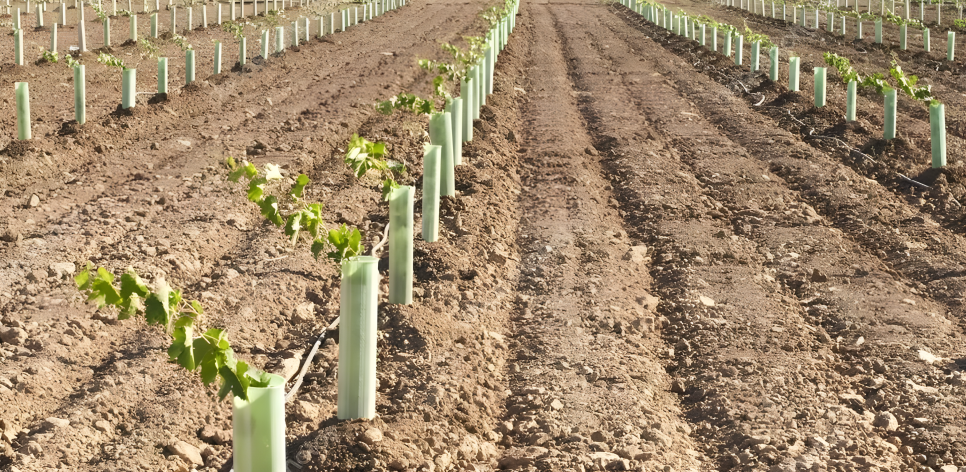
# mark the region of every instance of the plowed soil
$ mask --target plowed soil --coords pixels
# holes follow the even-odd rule
[[[617,3],[522,1],[516,29],[497,63],[494,86],[456,172],[458,194],[442,201],[440,242],[415,244],[416,300],[412,306],[380,304],[378,417],[367,422],[335,420],[338,334],[326,341],[286,414],[290,470],[546,470],[747,471],[957,470],[966,466],[964,290],[963,188],[961,122],[963,87],[956,74],[928,73],[934,57],[900,53],[904,69],[925,75],[947,107],[949,167],[929,171],[928,113],[918,102],[899,101],[899,140],[881,142],[881,98],[862,94],[857,124],[844,123],[844,86],[832,85],[827,109],[811,107],[811,73],[803,73],[802,92],[787,92],[787,69],[779,83],[652,24]],[[341,161],[352,133],[387,142],[392,156],[410,165],[406,183],[420,186],[426,119],[406,114],[378,115],[371,104],[403,91],[429,95],[433,78],[416,67],[417,58],[444,59],[438,44],[485,31],[479,15],[489,3],[415,1],[380,18],[187,88],[174,86],[166,101],[138,103],[135,113],[89,112],[90,123],[70,134],[59,131],[73,113],[63,100],[42,100],[31,146],[2,156],[0,223],[0,469],[13,471],[230,470],[232,408],[166,358],[163,333],[136,320],[119,321],[84,304],[71,277],[88,260],[116,271],[132,266],[151,279],[161,276],[207,306],[208,324],[225,327],[239,355],[272,372],[291,372],[325,326],[338,316],[339,274],[335,265],[314,261],[304,247],[292,247],[225,178],[225,156],[281,164],[286,175],[309,174],[309,199],[324,201],[326,222],[359,225],[370,248],[389,219],[375,180],[357,180]],[[675,1],[668,6],[763,31],[777,41],[793,38],[807,72],[827,49],[855,58],[859,47],[837,37],[714,5]],[[891,51],[865,44],[858,69],[884,69]],[[0,72],[11,81],[51,66],[30,65]],[[97,80],[87,94],[114,95],[110,80]],[[12,98],[5,102],[7,135],[13,135]]]

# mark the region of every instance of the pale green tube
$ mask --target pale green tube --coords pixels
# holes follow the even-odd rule
[[[800,57],[789,57],[789,87],[790,91],[799,91],[799,77]]]
[[[276,53],[282,53],[284,50],[284,27],[276,27]]]
[[[831,33],[832,32],[834,32],[834,12],[830,11],[828,11],[826,16],[827,24],[827,31]]]
[[[269,53],[269,30],[263,30],[261,38],[261,55],[263,58],[267,58]]]
[[[235,472],[280,472],[286,470],[285,397],[284,387],[285,379],[277,375],[271,374],[272,378],[266,388],[248,387],[248,401],[233,396],[232,430],[233,468]]]
[[[857,82],[853,80],[848,83],[847,88],[847,104],[846,121],[851,122],[856,121],[856,104]]]
[[[308,43],[310,40],[310,19],[308,18],[304,18],[304,42]]]
[[[826,104],[826,67],[814,67],[814,107],[824,107]]]
[[[924,49],[927,53],[931,51],[930,44],[930,29],[928,28],[923,28],[923,37]]]
[[[463,100],[459,97],[454,97],[450,102],[447,107],[451,117],[452,127],[453,165],[457,166],[462,164],[462,132],[463,124],[462,120],[463,114]]]
[[[900,50],[907,50],[907,25],[903,24],[899,26],[900,44]]]
[[[727,57],[731,57],[732,53],[732,35],[729,31],[724,36],[724,55]]]
[[[735,64],[739,66],[742,65],[743,59],[743,39],[744,39],[742,35],[737,35],[736,47],[735,52]]]
[[[110,47],[111,43],[110,30],[110,17],[104,18],[103,23],[103,31],[104,43],[105,47]]]
[[[335,32],[335,14],[334,12],[330,14],[330,34],[334,34]]]
[[[295,47],[298,47],[299,43],[299,33],[298,20],[294,21],[292,25],[293,33],[293,44],[291,44]]]
[[[193,7],[189,6],[187,9],[187,25],[186,32],[191,31],[193,28]]]
[[[222,41],[215,41],[214,46],[214,59],[213,74],[217,75],[221,73],[222,57]]]
[[[946,164],[946,129],[944,111],[944,104],[935,102],[929,106],[930,114],[932,163],[932,168],[943,168]]]
[[[455,195],[455,186],[452,132],[452,120],[449,112],[445,112],[431,114],[429,130],[431,143],[442,146],[440,164],[440,196],[451,196]]]
[[[463,142],[467,142],[472,141],[473,133],[473,110],[474,106],[473,99],[474,97],[472,79],[467,72],[467,76],[461,81],[460,88],[460,97],[463,101],[462,106],[462,117],[461,121],[462,127],[461,137]]]
[[[43,10],[43,6],[41,5],[37,5],[36,8],[36,24],[38,28],[42,28],[44,25]]]
[[[192,49],[188,49],[185,54],[186,66],[186,85],[190,85],[191,83],[195,81],[195,51]]]
[[[717,37],[718,39],[717,31],[717,27],[712,27],[712,36],[711,34],[712,42],[712,50],[716,52],[718,51],[718,46]]]
[[[61,18],[60,24],[65,25],[66,25],[66,3],[61,2],[60,7],[60,20]]]
[[[247,38],[242,37],[240,41],[239,48],[239,65],[244,66],[247,61]]]
[[[30,113],[29,88],[27,82],[15,82],[16,111],[16,120],[18,140],[29,140],[32,138]]]
[[[818,30],[819,28],[819,11],[817,8],[814,12],[814,28],[812,29]]]
[[[14,31],[14,54],[15,64],[20,66],[24,66],[23,45],[23,29],[18,29]]]
[[[51,32],[51,38],[50,51],[56,53],[57,51],[57,46],[58,24],[53,22]]]
[[[890,140],[895,138],[896,130],[896,114],[897,94],[895,89],[887,88],[884,92],[884,140]]]
[[[75,119],[80,126],[86,123],[86,79],[85,66],[82,64],[74,66],[74,91],[75,113]]]
[[[947,45],[947,61],[954,61],[955,36],[955,32],[949,30],[948,34]]]
[[[875,42],[878,44],[882,44],[883,39],[882,28],[882,20],[878,18],[875,22]]]
[[[760,42],[756,41],[751,44],[751,70],[757,72],[760,68]]]
[[[841,18],[841,34],[844,38],[845,37],[847,33],[846,22],[847,18],[843,15]]]
[[[414,225],[414,200],[415,188],[410,186],[402,186],[391,192],[389,199],[389,294],[388,303],[408,305],[413,302],[413,247]]]
[[[495,48],[494,43],[491,38],[489,47],[487,50],[485,60],[486,67],[485,76],[485,95],[493,94],[493,77],[495,65]]]
[[[440,172],[442,147],[437,145],[426,145],[424,153],[423,185],[422,194],[422,238],[428,242],[434,242],[438,240],[439,224]]]
[[[340,294],[340,310],[337,415],[339,419],[373,418],[375,414],[377,339],[377,316],[379,281],[378,258],[370,256],[358,256],[342,262],[342,276]]]
[[[700,29],[700,42],[701,46],[706,47],[706,26],[705,24],[701,24]]]
[[[122,109],[128,109],[135,106],[136,82],[136,69],[131,69],[125,68],[122,73]]]
[[[157,12],[152,13],[150,17],[151,23],[150,29],[152,38],[157,39],[158,37],[158,27]]]
[[[158,59],[158,94],[167,94],[168,76],[168,71],[167,67],[168,63],[168,59],[164,57]]]
[[[478,104],[479,108],[487,104],[486,81],[486,57],[488,53],[484,50],[484,56],[478,66],[478,80],[477,84],[479,88],[478,94],[479,98]],[[476,120],[479,118],[479,113],[477,112]]]
[[[769,79],[774,82],[778,82],[779,70],[779,54],[777,46],[774,46],[770,49],[769,54],[770,62]]]
[[[131,14],[129,21],[129,32],[130,40],[136,42],[138,38],[137,23],[137,15]]]
[[[863,32],[862,28],[863,24],[860,18],[858,21],[857,19],[857,28],[856,39],[860,40],[863,39]]]

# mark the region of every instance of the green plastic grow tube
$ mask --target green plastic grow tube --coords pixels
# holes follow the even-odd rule
[[[930,44],[930,29],[928,28],[923,28],[922,33],[923,31],[923,37],[924,49],[927,53],[931,51]]]
[[[437,145],[425,145],[423,164],[422,217],[422,238],[427,242],[434,242],[438,240],[439,220],[439,191],[440,169],[442,147]]]
[[[955,32],[949,30],[947,41],[947,61],[954,61],[955,39]]]
[[[463,113],[463,101],[459,96],[451,99],[447,105],[447,110],[450,114],[452,127],[451,138],[452,136],[453,158],[453,165],[457,166],[462,164],[462,131],[463,125],[462,121]]]
[[[732,53],[732,35],[730,31],[724,35],[724,55],[727,57],[731,57]]]
[[[884,140],[891,140],[895,138],[896,132],[896,115],[897,95],[896,90],[890,87],[884,90]]]
[[[86,123],[86,77],[85,64],[74,65],[74,93],[75,115],[75,119],[80,126]]]
[[[946,130],[944,108],[944,104],[934,101],[929,105],[930,117],[932,164],[932,168],[943,168],[946,164]]]
[[[57,51],[58,24],[53,22],[51,32],[51,38],[50,51],[56,53]]]
[[[907,24],[903,24],[899,26],[900,44],[900,50],[907,50]]]
[[[463,100],[462,108],[463,116],[461,122],[463,128],[461,134],[463,142],[468,142],[472,140],[473,134],[473,111],[474,105],[473,100],[474,96],[473,91],[473,83],[469,73],[461,82],[460,87],[460,96]]]
[[[222,42],[216,40],[214,43],[214,59],[213,74],[217,75],[221,73],[222,57]]]
[[[799,81],[800,61],[800,57],[789,57],[789,87],[790,91],[799,91]]]
[[[151,14],[150,18],[151,24],[150,29],[150,33],[152,38],[157,39],[158,37],[158,27],[157,12]]]
[[[847,88],[847,100],[846,121],[851,122],[856,121],[856,102],[857,86],[857,82],[853,80],[848,83]]]
[[[338,378],[337,417],[341,419],[373,418],[375,414],[377,341],[376,337],[379,282],[378,258],[370,256],[358,256],[342,262],[342,278],[340,290],[340,332]]]
[[[389,236],[389,303],[408,305],[412,303],[413,285],[413,256],[414,208],[414,187],[408,186],[402,186],[390,192],[389,203],[389,217],[390,221]]]
[[[779,70],[779,52],[777,46],[773,46],[769,52],[770,65],[769,74],[769,79],[774,82],[778,82]]]
[[[826,67],[814,67],[814,107],[824,107],[826,104]]]
[[[190,85],[191,83],[195,81],[195,52],[193,49],[189,49],[185,52],[186,72],[186,85]]]
[[[27,82],[15,82],[15,88],[16,110],[16,121],[18,140],[29,140],[32,138],[30,113],[29,90]]]
[[[441,146],[440,172],[440,196],[450,196],[455,195],[455,175],[453,153],[452,119],[449,111],[431,114],[429,128],[430,139],[433,144]]]
[[[19,66],[24,66],[23,45],[23,29],[18,29],[14,31],[14,63]]]
[[[875,42],[878,44],[882,44],[883,39],[882,26],[882,20],[878,18],[875,22]]]
[[[136,69],[125,68],[122,73],[122,109],[127,109],[135,107],[136,81]]]
[[[261,55],[263,59],[268,58],[269,52],[269,32],[267,29],[262,31],[261,38]]]
[[[743,60],[743,35],[736,35],[735,60],[735,64],[741,67]]]
[[[158,81],[157,94],[167,94],[168,73],[167,72],[168,59],[163,57],[158,59],[158,73],[157,75]]]
[[[238,60],[240,66],[244,66],[247,61],[247,38],[241,37],[239,45],[239,62]]]
[[[282,472],[286,471],[285,398],[284,386],[285,378],[272,374],[268,387],[248,387],[248,401],[233,396],[232,437],[233,466],[234,472]]]
[[[751,62],[750,66],[752,71],[756,72],[760,70],[760,41],[754,41],[751,46]]]

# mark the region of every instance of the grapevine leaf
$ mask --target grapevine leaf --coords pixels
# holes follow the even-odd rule
[[[124,298],[121,303],[118,315],[118,320],[123,320],[128,319],[135,315],[143,309],[143,299],[136,294],[131,294],[128,298]]]
[[[187,314],[183,314],[175,321],[174,325],[175,329],[180,328],[193,326],[195,319],[193,315]]]
[[[337,263],[342,263],[345,259],[357,256],[362,253],[361,240],[361,234],[357,228],[350,228],[343,223],[339,228],[328,231],[328,242],[336,249],[327,253],[328,257]]]
[[[297,212],[290,215],[286,223],[284,230],[285,234],[289,237],[292,244],[296,244],[299,233],[302,228],[301,224],[303,216],[302,212]]]
[[[382,193],[382,197],[383,201],[389,201],[392,192],[396,189],[400,188],[399,184],[391,178],[386,178],[388,179],[383,180],[381,187]]]
[[[229,349],[230,345],[228,340],[227,335],[224,330],[213,328],[205,332],[204,336],[212,341],[212,345],[218,349],[223,350]]]
[[[199,316],[204,314],[204,310],[202,305],[196,300],[192,300],[191,299],[190,304],[195,314]]]
[[[284,220],[278,208],[278,199],[274,196],[271,195],[257,203],[260,208],[262,214],[267,219],[277,226],[281,226],[284,224]]]
[[[250,386],[253,387],[263,388],[270,387],[279,386],[284,384],[284,380],[281,376],[262,371],[254,368],[250,368],[247,373],[247,375],[250,379]]]
[[[90,274],[93,269],[92,262],[88,261],[85,269],[80,272],[75,278],[75,283],[80,291],[85,291],[90,289],[92,280],[91,281]]]
[[[239,167],[234,169],[229,173],[228,180],[232,182],[238,182],[245,173],[245,167]]]
[[[168,350],[169,357],[172,361],[176,361],[188,371],[193,371],[196,367],[195,356],[192,337],[193,331],[193,327],[189,325],[187,326],[179,327],[172,333],[173,341]]]
[[[235,391],[235,396],[247,401],[247,394],[242,387],[235,373],[227,366],[223,366],[219,368],[219,373],[222,378],[222,382],[221,387],[218,392],[218,395],[221,400],[225,399],[230,392]],[[240,396],[238,392],[241,392]]]
[[[246,162],[244,167],[245,169],[245,176],[250,180],[257,176],[257,169],[254,164],[250,162]]]
[[[235,160],[232,156],[228,156],[225,160],[225,164],[228,169],[232,171],[233,171],[237,168],[237,164]]]
[[[91,283],[91,293],[88,300],[96,302],[98,308],[108,305],[116,305],[120,304],[121,296],[117,289],[113,284],[114,276],[108,271],[102,267],[97,269],[97,275]]]
[[[156,290],[147,296],[145,302],[145,313],[146,321],[150,324],[162,325],[166,326],[168,323],[170,288],[164,280],[160,279],[157,284]]]
[[[322,227],[323,222],[321,213],[322,207],[322,203],[314,203],[306,206],[304,213],[305,222],[304,224],[305,228],[313,238],[318,237],[320,227]]]
[[[272,164],[270,163],[265,165],[265,177],[266,181],[279,180],[283,178],[280,172],[278,165]]]
[[[309,182],[308,176],[304,174],[300,174],[297,178],[295,183],[289,192],[293,199],[297,199],[302,197],[303,192],[304,188]]]
[[[120,294],[122,298],[129,298],[132,294],[142,298],[146,297],[149,292],[148,288],[133,269],[129,268],[128,271],[121,276],[121,287]]]
[[[256,178],[251,180],[249,186],[247,197],[251,202],[257,203],[261,203],[264,193],[264,188],[268,181],[266,178],[262,177],[263,178]]]
[[[216,358],[215,351],[210,341],[207,337],[202,336],[193,340],[192,345],[194,352],[197,366],[201,368],[201,377],[204,384],[209,385],[214,381],[217,376],[218,370],[216,363]]]

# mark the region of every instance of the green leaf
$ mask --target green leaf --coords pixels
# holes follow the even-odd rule
[[[223,379],[223,384],[218,396],[223,400],[230,391],[236,397],[246,400],[248,399],[247,390],[250,384],[251,379],[246,375],[249,367],[246,362],[239,360],[236,364],[233,371],[229,366],[223,366],[218,370]]]
[[[393,191],[394,190],[400,188],[399,184],[395,180],[388,178],[383,181],[381,186],[382,200],[388,202]]]
[[[85,269],[84,269],[74,278],[77,288],[82,291],[86,291],[90,289],[92,280],[91,281],[90,274],[94,268],[91,262],[88,261]]]
[[[143,310],[143,299],[136,294],[131,294],[129,298],[125,298],[121,303],[118,315],[118,320],[122,320],[129,319]]]
[[[261,202],[264,194],[264,188],[267,183],[268,182],[266,178],[255,178],[250,181],[247,197],[251,202],[257,203]]]
[[[194,371],[196,367],[195,356],[192,337],[193,331],[193,327],[190,325],[179,327],[172,332],[173,341],[168,350],[169,357],[172,361],[176,361],[188,371]]]
[[[341,264],[345,259],[357,256],[362,253],[363,249],[361,243],[361,234],[357,228],[350,228],[343,223],[339,228],[328,231],[328,243],[336,249],[327,253],[328,257],[335,262]]]
[[[314,203],[306,206],[303,219],[305,220],[303,223],[305,230],[309,232],[313,239],[318,237],[320,228],[323,226],[323,221],[321,213],[323,204],[319,203]]]
[[[284,179],[279,169],[279,166],[274,164],[269,163],[265,165],[265,176],[264,178],[268,181]]]
[[[283,216],[280,214],[278,206],[278,199],[274,196],[270,195],[263,200],[257,203],[260,208],[261,213],[264,217],[277,226],[282,226],[284,222]]]
[[[148,288],[133,269],[130,269],[121,276],[121,285],[120,296],[123,298],[129,298],[132,294],[142,298],[146,297],[149,292]]]
[[[153,324],[167,326],[169,317],[170,287],[163,279],[159,279],[156,285],[156,290],[147,296],[145,302],[145,313],[147,324]]]
[[[303,193],[304,187],[308,184],[310,180],[306,174],[300,174],[297,178],[295,183],[291,189],[289,193],[293,199],[301,198]]]
[[[284,230],[285,234],[289,237],[292,244],[294,245],[297,241],[299,233],[302,227],[301,223],[303,216],[302,212],[297,212],[290,215],[286,223]]]
[[[209,385],[216,379],[218,372],[218,367],[216,361],[216,355],[210,340],[203,336],[193,340],[192,345],[194,352],[197,365],[200,369],[201,379],[205,385]]]
[[[250,368],[247,373],[250,380],[250,387],[264,388],[284,385],[285,379],[281,376],[265,372],[254,368]]]
[[[195,314],[199,316],[204,314],[204,310],[202,305],[196,300],[192,300],[191,299],[190,304]]]
[[[97,269],[97,274],[91,283],[91,292],[88,298],[89,301],[95,301],[98,308],[108,305],[120,305],[121,300],[121,296],[117,289],[113,284],[114,278],[113,274],[102,267]]]
[[[228,156],[225,160],[225,164],[227,168],[231,171],[233,171],[237,168],[237,164],[235,160],[232,156]]]

